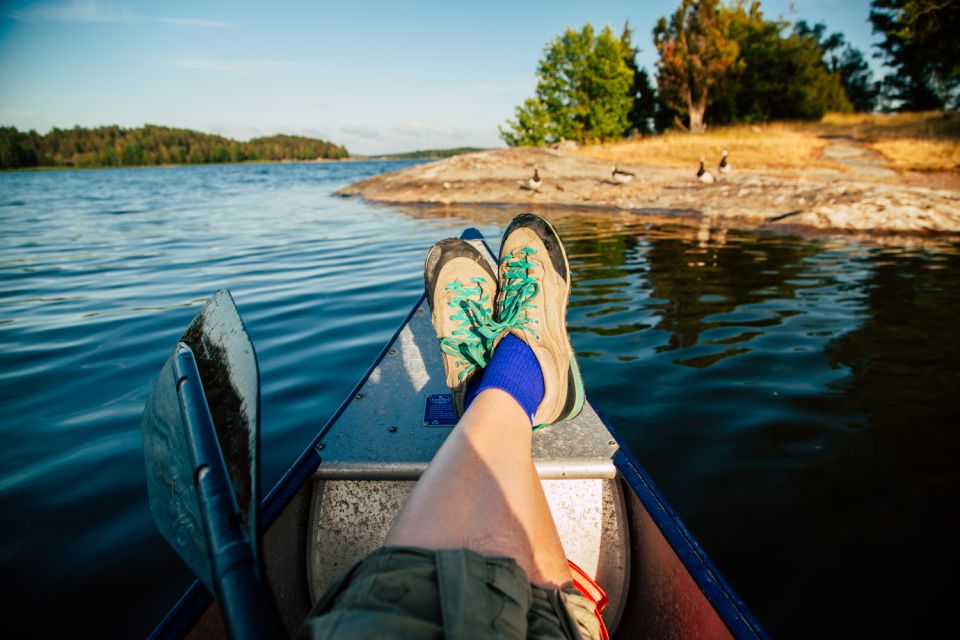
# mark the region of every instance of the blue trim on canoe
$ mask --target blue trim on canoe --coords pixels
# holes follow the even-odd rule
[[[596,406],[591,403],[604,425],[620,447],[613,457],[615,466],[647,511],[666,540],[733,636],[739,640],[769,638],[753,614],[709,558],[694,536],[687,528],[628,447]]]
[[[148,640],[159,640],[171,638],[184,638],[191,630],[207,608],[213,603],[214,598],[200,581],[196,580],[180,598],[149,635]]]
[[[462,232],[459,239],[466,240],[478,240],[485,241],[483,234],[479,230],[474,227],[469,227]]]

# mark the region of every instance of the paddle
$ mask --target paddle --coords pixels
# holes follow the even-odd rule
[[[162,535],[219,602],[229,635],[234,639],[279,637],[282,633],[279,616],[261,571],[257,514],[259,503],[259,374],[254,349],[230,294],[224,290],[210,298],[189,326],[162,369],[144,409],[142,427],[151,510]]]

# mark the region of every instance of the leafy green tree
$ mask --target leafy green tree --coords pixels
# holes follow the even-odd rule
[[[526,99],[523,104],[515,108],[516,120],[506,122],[506,128],[502,127],[499,128],[501,139],[510,146],[541,146],[559,138],[555,133],[546,108],[542,101],[537,97]]]
[[[808,34],[788,33],[788,22],[765,19],[758,2],[747,4],[741,1],[724,10],[726,32],[729,39],[736,43],[739,51],[738,63],[732,66],[717,86],[715,99],[710,111],[712,120],[723,123],[764,121],[788,119],[818,119],[828,111],[851,111],[852,107],[842,84],[840,72],[828,70],[819,41]]]
[[[683,0],[671,18],[661,17],[653,31],[654,44],[660,57],[657,66],[657,85],[666,103],[678,112],[686,114],[690,131],[701,131],[705,128],[704,115],[711,98],[711,89],[736,66],[739,49],[737,42],[727,37],[725,15],[718,0]]]
[[[527,100],[516,109],[516,118],[499,129],[502,139],[510,145],[537,145],[555,142],[563,139],[585,142],[601,141],[622,136],[628,127],[628,117],[633,101],[630,93],[633,76],[625,62],[620,43],[608,25],[598,35],[588,23],[579,31],[570,28],[546,45],[544,58],[538,64],[536,96]]]
[[[143,164],[143,149],[140,144],[136,142],[124,144],[121,154],[121,163],[125,166],[137,166]]]
[[[960,4],[955,0],[873,0],[870,15],[874,32],[882,35],[883,39],[878,45],[882,52],[880,56],[888,66],[896,70],[884,79],[885,91],[904,110],[919,110],[960,106],[960,13]]]

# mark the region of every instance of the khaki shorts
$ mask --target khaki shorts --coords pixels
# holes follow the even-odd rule
[[[594,605],[573,586],[559,590],[547,590],[531,585],[524,571],[512,559],[486,557],[465,549],[435,551],[406,547],[380,548],[357,564],[318,601],[299,633],[300,638],[480,638],[596,639],[600,633]]]

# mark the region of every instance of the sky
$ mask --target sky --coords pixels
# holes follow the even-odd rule
[[[641,52],[637,62],[652,71],[656,57],[650,33],[657,19],[675,9],[679,0],[582,2],[525,0],[521,2],[369,2],[364,0],[296,2],[279,0],[268,3],[239,0],[136,2],[95,0],[0,1],[0,125],[47,132],[53,127],[159,124],[216,133],[239,139],[282,133],[320,137],[346,146],[352,154],[372,154],[457,146],[502,147],[497,128],[514,115],[514,107],[535,93],[535,70],[547,42],[568,27],[611,25],[618,35],[628,19]],[[824,22],[869,56],[873,53],[868,0],[762,0],[767,17]]]

